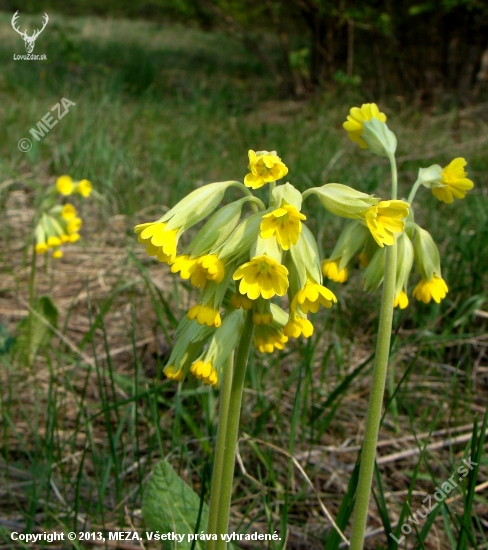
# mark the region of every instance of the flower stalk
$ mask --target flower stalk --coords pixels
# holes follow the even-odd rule
[[[216,534],[218,516],[219,514],[219,504],[221,485],[227,427],[230,399],[232,388],[234,355],[231,353],[228,358],[226,364],[220,394],[220,399],[219,414],[216,445],[214,459],[209,507],[208,534]],[[207,540],[206,550],[215,550],[215,540]]]
[[[247,311],[241,338],[236,357],[231,387],[226,430],[220,485],[220,493],[218,501],[218,508],[216,532],[218,539],[215,545],[215,550],[225,550],[228,544],[221,535],[227,534],[234,472],[236,450],[241,408],[243,390],[247,365],[254,329],[252,310]]]
[[[362,550],[363,546],[375,460],[377,443],[379,430],[388,364],[392,324],[397,246],[392,244],[386,251],[385,275],[380,312],[378,335],[372,385],[367,413],[358,484],[356,495],[355,512],[352,529],[350,550]]]
[[[363,545],[367,520],[378,438],[389,359],[396,280],[397,252],[397,243],[387,247],[386,254],[382,296],[372,384],[368,407],[360,467],[351,537],[350,550],[363,550]],[[392,188],[391,192],[393,201],[397,196],[397,170],[395,157],[392,153],[389,157],[392,174]]]

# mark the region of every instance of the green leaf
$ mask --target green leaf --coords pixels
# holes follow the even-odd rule
[[[12,336],[8,332],[6,327],[2,324],[0,324],[0,355],[8,354],[13,344],[14,340]]]
[[[22,322],[21,329],[21,334],[16,343],[16,347],[25,360],[30,364],[41,347],[48,345],[53,334],[51,327],[57,328],[58,320],[58,310],[50,296],[45,295],[39,297],[36,301],[33,308],[34,312],[31,311],[26,319]]]
[[[193,545],[193,550],[205,550],[206,542],[202,540],[189,542],[187,535],[201,532],[206,530],[208,522],[208,506],[201,499],[174,471],[170,464],[163,459],[155,467],[151,478],[145,490],[142,509],[143,517],[153,532],[158,531],[162,533],[174,532],[180,535],[185,534],[185,539],[177,544],[179,550],[190,550]]]

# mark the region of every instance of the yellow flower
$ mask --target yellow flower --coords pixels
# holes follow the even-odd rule
[[[215,255],[207,255],[196,258],[192,258],[188,255],[182,255],[175,258],[171,266],[171,272],[174,273],[180,272],[181,278],[185,280],[190,279],[192,285],[202,289],[206,286],[207,280],[213,281],[217,283],[221,282],[225,273],[225,267],[222,261]]]
[[[363,214],[365,222],[377,244],[381,247],[385,245],[393,245],[395,242],[394,234],[403,232],[405,225],[404,218],[408,217],[409,209],[409,204],[403,201],[398,200],[380,201],[376,206],[371,207]]]
[[[85,198],[89,197],[92,191],[92,185],[90,181],[86,179],[81,179],[83,180],[79,181],[76,187],[76,192],[83,196]]]
[[[72,243],[73,243],[77,242],[80,238],[80,237],[79,233],[74,233],[70,235],[69,236],[69,242]]]
[[[199,269],[203,271],[207,279],[215,282],[219,283],[223,280],[225,273],[225,267],[223,262],[219,258],[216,254],[209,254],[197,258],[196,261]]]
[[[61,213],[62,218],[67,221],[69,221],[77,216],[77,211],[75,207],[71,204],[68,203],[63,206]]]
[[[409,303],[409,300],[407,295],[402,289],[399,294],[395,297],[394,302],[394,304],[393,304],[395,308],[398,307],[403,310],[404,309],[406,309]]]
[[[300,316],[297,311],[292,309],[290,313],[290,317],[287,323],[284,327],[283,332],[287,337],[297,338],[302,334],[305,338],[309,338],[313,334],[314,328],[312,323],[305,317]]]
[[[80,228],[82,224],[82,220],[79,218],[75,217],[68,222],[67,227],[67,231],[68,235],[71,235],[75,233],[78,233]]]
[[[191,320],[195,320],[196,319],[199,324],[204,325],[204,324],[210,327],[213,326],[218,328],[221,324],[221,318],[218,310],[213,308],[208,305],[197,304],[189,310],[187,314],[187,318]]]
[[[138,242],[142,244],[146,244],[146,252],[151,256],[158,256],[158,261],[170,264],[174,261],[176,255],[178,229],[170,230],[164,230],[167,224],[162,222],[150,222],[141,224],[135,226],[134,231],[138,236]]]
[[[244,184],[248,187],[255,189],[262,187],[265,183],[273,182],[282,178],[288,173],[288,169],[286,166],[277,155],[275,151],[257,151],[249,150],[249,169],[251,172],[244,177]]]
[[[360,148],[366,148],[368,147],[365,141],[361,137],[364,132],[364,122],[375,118],[382,122],[386,122],[386,115],[378,110],[378,106],[374,103],[369,104],[363,104],[361,108],[355,107],[351,108],[346,122],[343,123],[343,127],[348,133],[349,138],[354,142],[359,144]]]
[[[422,278],[413,291],[412,296],[427,304],[433,299],[437,303],[444,299],[448,291],[447,285],[443,279],[434,275],[432,280],[428,281]]]
[[[180,368],[176,373],[174,365],[168,365],[164,370],[164,374],[170,379],[177,381],[182,381],[184,378],[184,373],[183,369]]]
[[[314,314],[318,311],[320,303],[327,308],[331,308],[333,303],[337,303],[337,299],[333,293],[327,288],[317,283],[308,281],[302,289],[298,291],[292,301],[291,308],[293,310],[299,308],[305,315],[311,310]]]
[[[205,385],[211,385],[216,388],[218,384],[218,375],[216,370],[213,366],[211,362],[203,362],[202,360],[198,360],[192,364],[190,368],[190,372],[198,379],[202,380]]]
[[[47,246],[50,248],[55,248],[60,246],[61,244],[61,239],[55,236],[49,236],[47,240]]]
[[[45,242],[40,242],[35,245],[35,249],[36,253],[41,254],[45,254],[47,251],[49,247],[48,246]]]
[[[326,259],[322,263],[322,272],[324,276],[331,280],[335,282],[342,283],[346,282],[348,278],[348,270],[347,266],[339,271],[340,257],[339,259],[332,261]]]
[[[453,203],[454,198],[460,199],[464,199],[467,191],[472,189],[474,185],[473,181],[467,178],[467,173],[464,168],[468,162],[463,158],[456,158],[442,170],[440,186],[432,188],[432,193],[441,201],[447,204]]]
[[[61,195],[68,196],[72,194],[74,190],[74,185],[73,181],[71,177],[67,175],[63,175],[58,178],[56,182],[56,189]]]
[[[233,278],[235,280],[241,279],[239,286],[239,293],[247,295],[249,299],[254,300],[261,296],[265,299],[269,299],[276,295],[281,296],[285,295],[288,288],[288,269],[267,255],[256,256],[246,263],[240,266],[234,273]]]
[[[53,251],[52,256],[53,259],[58,259],[62,257],[63,256],[63,252],[60,250],[58,249]]]
[[[276,349],[283,350],[288,338],[281,330],[270,325],[257,325],[254,334],[254,346],[262,353],[271,353]]]
[[[71,242],[71,238],[70,236],[66,234],[62,234],[61,236],[60,234],[61,243],[66,243]]]
[[[284,250],[289,250],[291,245],[296,245],[298,241],[302,228],[302,220],[306,220],[306,216],[300,213],[295,206],[286,204],[281,207],[263,216],[260,228],[262,238],[266,239],[276,235],[277,241]]]
[[[239,292],[235,292],[237,293],[233,294],[230,301],[233,307],[237,309],[241,308],[245,310],[248,310],[252,309],[253,305],[253,301],[249,299],[246,295],[240,294]]]

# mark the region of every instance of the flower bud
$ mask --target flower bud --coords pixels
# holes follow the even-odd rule
[[[184,317],[178,326],[175,335],[176,341],[171,353],[170,357],[163,371],[168,378],[179,381],[184,379],[191,364],[197,356],[203,344],[214,331],[215,329],[205,325],[201,325]]]
[[[430,189],[439,185],[442,177],[442,169],[440,165],[436,164],[426,168],[420,168],[419,171],[417,181],[420,181],[421,184]]]
[[[301,210],[302,202],[302,194],[291,184],[288,182],[282,185],[277,185],[272,191],[272,201],[273,205],[277,208],[281,207],[284,203],[295,207],[299,211]]]
[[[408,281],[414,259],[414,251],[412,243],[406,233],[402,233],[397,240],[397,262],[396,273],[395,296],[398,300],[401,309],[404,309],[408,303],[408,298],[406,295],[408,287]],[[400,294],[404,292],[405,296]],[[401,295],[402,298],[397,298]]]
[[[367,227],[356,221],[353,221],[348,224],[341,234],[333,251],[329,259],[330,262],[340,260],[337,267],[339,272],[343,270],[348,264],[357,251],[365,245],[370,233]]]
[[[166,231],[182,228],[185,230],[194,225],[206,217],[216,208],[223,198],[226,190],[232,186],[243,186],[239,182],[229,181],[209,184],[195,190],[190,193],[180,201],[162,217],[157,221],[166,223]]]
[[[316,194],[324,207],[333,214],[343,217],[355,219],[359,218],[361,213],[363,213],[380,202],[380,199],[354,189],[348,186],[337,183],[330,183],[323,186],[309,189],[302,194],[304,199],[310,194]]]
[[[225,316],[220,328],[214,332],[209,344],[208,349],[194,361],[189,370],[198,378],[202,379],[205,384],[212,385],[217,388],[223,374],[223,369],[229,356],[234,350],[240,338],[244,321],[244,316],[242,310],[235,310]]]
[[[414,241],[414,252],[415,262],[420,273],[424,280],[431,281],[435,275],[441,278],[440,256],[437,248],[429,232],[423,229],[417,225]]]
[[[248,196],[244,198],[227,205],[215,213],[205,224],[195,237],[186,250],[184,254],[191,254],[193,257],[206,255],[212,249],[218,249],[228,238],[237,225],[241,215],[242,207],[243,203],[249,200]]]
[[[369,264],[366,269],[364,275],[364,290],[368,292],[374,292],[379,287],[382,282],[384,277],[386,249],[378,247],[376,252],[371,259]]]
[[[242,258],[248,254],[251,247],[255,242],[259,233],[263,213],[256,213],[243,220],[235,229],[222,246],[221,248],[215,251],[222,261],[227,262],[237,260]]]
[[[373,117],[371,120],[364,122],[363,134],[361,136],[372,153],[384,157],[389,157],[395,154],[397,143],[395,134],[391,131],[385,123]]]

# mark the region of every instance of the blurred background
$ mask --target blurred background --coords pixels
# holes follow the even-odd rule
[[[147,255],[131,233],[134,224],[154,220],[191,190],[206,183],[245,177],[248,150],[276,150],[289,168],[288,180],[301,190],[337,181],[386,198],[390,184],[388,163],[352,145],[342,127],[351,106],[376,101],[398,139],[400,196],[407,196],[420,168],[464,157],[475,187],[463,201],[442,205],[426,188],[418,191],[415,220],[430,231],[439,248],[449,296],[439,305],[411,301],[407,310],[395,312],[392,360],[385,405],[368,548],[397,548],[387,531],[398,523],[405,502],[415,511],[436,486],[449,478],[467,451],[476,416],[485,414],[488,386],[487,331],[488,197],[488,4],[482,0],[402,1],[248,0],[72,1],[62,5],[52,0],[19,2],[0,0],[0,425],[0,534],[4,548],[14,548],[10,533],[146,528],[140,511],[145,485],[155,463],[164,456],[203,499],[208,497],[219,395],[190,378],[179,386],[162,375],[178,322],[195,300],[196,292]],[[338,548],[340,541],[324,516],[317,494],[346,531],[354,490],[354,471],[369,393],[379,297],[362,292],[363,276],[357,260],[345,285],[327,284],[340,299],[336,308],[314,315],[315,333],[310,340],[290,341],[283,353],[253,355],[248,372],[231,521],[236,532],[280,532],[282,539],[268,548]],[[36,293],[50,295],[57,309],[50,335],[41,342],[30,367],[20,361],[21,333],[28,311],[33,231],[41,193],[62,174],[91,180],[95,191],[82,207],[82,238],[56,262],[37,259]],[[455,548],[467,494],[459,489],[407,541],[410,548]],[[483,457],[470,516],[471,547],[488,547],[487,459]],[[330,254],[344,225],[311,200],[306,203],[307,224],[317,236],[323,257]],[[39,61],[13,59],[27,50],[10,23],[17,9],[20,31],[41,29],[45,12],[50,21],[36,40],[33,53],[47,57]],[[39,142],[28,132],[64,97],[76,103]],[[289,458],[293,455],[313,482],[315,494]],[[32,148],[24,153],[17,145],[22,138],[31,138]],[[141,548],[128,542],[118,548]]]

